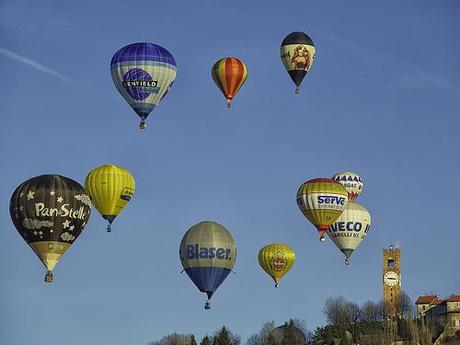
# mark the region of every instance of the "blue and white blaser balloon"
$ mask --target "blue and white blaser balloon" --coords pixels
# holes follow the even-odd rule
[[[191,227],[184,235],[180,245],[179,256],[184,269],[187,274],[200,291],[207,294],[208,299],[205,305],[205,310],[210,308],[210,300],[214,293],[233,269],[236,259],[236,244],[230,232],[223,226],[217,223],[210,221],[205,221]]]
[[[145,129],[146,125],[145,121],[150,113],[160,102],[168,92],[176,78],[177,70],[175,59],[169,51],[159,45],[144,42],[131,44],[124,47],[117,51],[112,58],[111,63],[111,75],[116,88],[141,119],[140,128]]]

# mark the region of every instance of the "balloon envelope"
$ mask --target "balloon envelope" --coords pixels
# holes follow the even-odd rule
[[[223,94],[227,101],[228,107],[230,107],[233,99],[238,91],[244,83],[247,77],[247,68],[243,62],[237,58],[231,57],[227,57],[221,59],[214,64],[211,71],[211,74],[214,81]]]
[[[371,224],[371,218],[370,214],[366,208],[359,204],[354,202],[355,203],[348,203],[340,217],[328,228],[327,233],[329,237],[342,252],[346,258],[345,264],[349,264],[349,259],[354,250],[358,247],[369,231]]]
[[[110,225],[116,217],[131,199],[134,194],[135,188],[135,180],[131,173],[126,169],[113,165],[104,165],[92,170],[86,177],[85,186],[91,196],[91,200],[93,204],[98,211],[109,223],[107,230],[110,231]]]
[[[279,282],[284,275],[291,269],[294,263],[295,259],[295,252],[288,246],[280,243],[276,243],[265,246],[259,250],[258,259],[260,265],[264,270],[267,274],[271,276],[275,282],[275,287],[278,287]]]
[[[209,309],[209,300],[231,271],[234,266],[236,259],[236,244],[230,232],[223,226],[215,222],[209,221],[204,221],[193,226],[184,234],[180,246],[179,255],[183,268],[187,274],[200,291],[207,294],[208,298],[206,309]]]
[[[296,86],[297,86],[296,93],[299,93],[299,87],[305,76],[313,65],[314,58],[316,50],[313,41],[309,36],[302,32],[292,32],[285,37],[281,44],[280,53],[283,64]]]
[[[349,171],[345,171],[336,174],[331,178],[340,183],[345,187],[348,192],[349,202],[352,202],[358,198],[362,192],[363,188],[363,181],[359,175],[353,172]]]
[[[340,183],[328,178],[316,178],[308,181],[301,185],[297,193],[297,203],[299,208],[306,218],[316,227],[320,234],[320,240],[324,241],[324,234],[328,228],[342,213],[348,201],[348,193],[345,188]]]
[[[18,186],[11,197],[10,206],[10,214],[17,231],[32,249],[48,270],[46,282],[52,280],[52,271],[61,257],[74,242],[81,232],[89,219],[91,208],[90,198],[87,191],[77,182],[69,178],[57,175],[42,175],[27,180]]]
[[[177,69],[175,59],[169,51],[158,45],[146,42],[140,42],[125,46],[117,51],[112,58],[110,67],[112,79],[118,91],[138,115],[141,119],[141,129],[146,127],[145,120],[150,113],[160,102],[168,92],[176,77]]]

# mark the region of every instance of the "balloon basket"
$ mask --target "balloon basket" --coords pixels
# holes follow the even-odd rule
[[[319,241],[324,243],[325,242],[325,238],[324,235],[321,235],[319,239]]]
[[[300,89],[298,86],[295,90],[295,94],[298,94],[296,95],[300,94]]]
[[[110,233],[112,231],[111,226],[111,224],[108,224],[106,231],[106,232]]]
[[[144,119],[142,119],[139,126],[140,129],[146,129],[147,127],[147,125]]]
[[[211,302],[207,301],[204,306],[205,311],[206,310],[209,310],[211,308],[210,303]]]
[[[46,276],[45,274],[44,281],[50,283],[54,280],[54,278],[53,273],[51,271],[47,271]]]
[[[227,101],[227,108],[231,108],[232,106],[232,105],[231,101]]]
[[[278,288],[279,286],[279,284],[277,283],[275,283],[275,288]]]
[[[349,259],[346,259],[345,261],[345,265],[348,266],[350,265],[350,263]]]

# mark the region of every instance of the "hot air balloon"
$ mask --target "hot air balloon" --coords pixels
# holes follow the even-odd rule
[[[349,265],[349,259],[354,250],[358,247],[369,231],[371,224],[371,217],[366,208],[357,203],[348,203],[343,212],[332,225],[328,228],[327,233],[330,238],[346,257],[345,264]]]
[[[81,232],[89,219],[91,208],[90,198],[86,190],[77,182],[69,178],[57,175],[42,175],[30,179],[24,182],[17,187],[10,200],[10,215],[16,228],[19,233],[47,268],[45,281],[50,283],[53,279],[52,271],[61,257],[74,242]]]
[[[297,203],[299,208],[304,215],[317,229],[320,235],[320,241],[324,241],[324,234],[329,227],[342,213],[348,201],[348,194],[344,186],[330,178],[317,178],[308,181],[301,185],[297,193]]]
[[[276,243],[265,246],[259,250],[258,259],[260,265],[264,270],[267,274],[271,276],[275,282],[275,287],[278,287],[279,283],[281,279],[292,267],[294,263],[295,259],[295,252],[288,246],[280,243]]]
[[[236,244],[230,232],[223,226],[217,223],[210,221],[204,221],[193,226],[187,231],[183,237],[180,245],[179,256],[183,267],[186,273],[201,292],[206,293],[208,298],[204,309],[210,309],[210,300],[214,293],[231,271],[236,261]]]
[[[227,105],[230,109],[233,98],[244,83],[247,77],[247,68],[244,63],[240,60],[236,58],[232,57],[227,57],[221,59],[214,64],[211,71],[212,78],[225,97],[227,101]]]
[[[130,200],[134,194],[135,188],[135,183],[134,178],[129,171],[115,165],[104,165],[92,170],[86,177],[85,186],[91,196],[91,200],[93,204],[102,216],[108,223],[107,232],[111,232],[111,225],[114,220]]]
[[[292,32],[285,37],[281,44],[280,53],[283,64],[296,86],[296,94],[300,93],[300,86],[305,76],[310,69],[313,63],[315,54],[315,47],[311,38],[303,32]]]
[[[348,192],[349,202],[352,202],[357,199],[362,192],[363,188],[363,181],[359,175],[353,172],[349,171],[345,171],[336,174],[331,178],[340,183],[345,187]]]
[[[141,42],[128,45],[117,51],[112,58],[111,63],[111,75],[116,88],[141,119],[140,128],[142,129],[146,128],[146,119],[150,113],[160,102],[169,91],[176,77],[177,66],[174,58],[170,52],[161,46],[151,43]]]

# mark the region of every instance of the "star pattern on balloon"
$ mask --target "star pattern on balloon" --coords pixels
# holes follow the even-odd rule
[[[35,199],[34,198],[34,196],[35,192],[29,191],[27,194],[27,200]]]
[[[63,201],[63,199],[60,195],[57,199],[57,202],[62,203]]]
[[[70,223],[68,219],[67,219],[62,223],[64,224],[62,224],[64,229],[68,228],[70,225]]]
[[[50,195],[53,196],[55,195],[55,191],[53,189],[51,192],[50,190]]]

